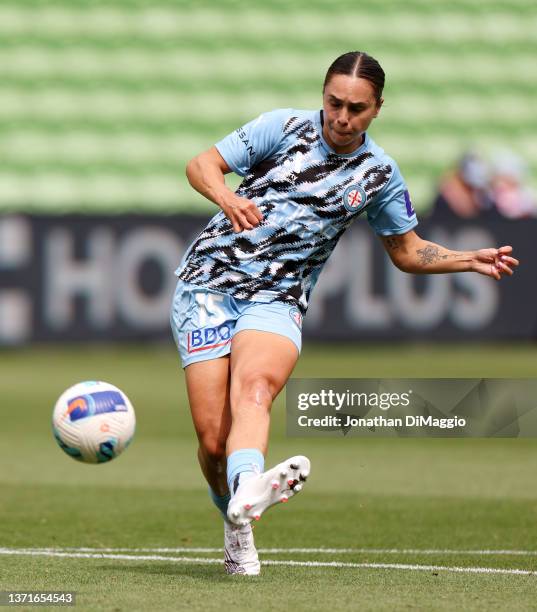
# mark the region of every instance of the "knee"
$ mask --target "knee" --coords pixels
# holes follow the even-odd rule
[[[232,405],[242,404],[245,400],[249,406],[265,410],[270,408],[275,395],[274,386],[270,378],[265,375],[248,374],[247,376],[241,377],[234,381],[232,379],[231,391]]]

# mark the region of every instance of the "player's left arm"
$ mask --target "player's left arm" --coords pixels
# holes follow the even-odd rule
[[[515,267],[519,265],[519,261],[511,256],[512,246],[503,246],[499,248],[489,248],[472,251],[452,251],[438,244],[421,239],[413,230],[400,235],[381,236],[382,242],[394,265],[403,271],[417,274],[421,273],[426,274],[462,272],[473,271],[499,280],[504,275],[512,275]]]

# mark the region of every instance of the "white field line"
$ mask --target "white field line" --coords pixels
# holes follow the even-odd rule
[[[325,567],[363,569],[395,569],[417,571],[443,571],[461,573],[490,574],[517,575],[537,575],[536,571],[505,568],[493,568],[446,566],[390,563],[351,563],[335,561],[331,562],[282,560],[265,560],[262,565],[305,567]],[[135,561],[161,561],[192,564],[219,564],[223,562],[221,558],[172,557],[157,555],[134,555],[99,553],[67,552],[25,549],[18,549],[0,548],[0,555],[38,556],[72,558],[105,559]]]
[[[259,548],[258,552],[262,554],[368,554],[413,555],[465,555],[488,556],[496,555],[511,556],[537,556],[537,550],[481,549],[460,550],[456,549],[408,549],[386,548],[308,548],[291,547],[287,548]],[[95,553],[220,553],[225,549],[216,547],[139,547],[135,548],[129,547],[116,547],[112,548],[94,547],[40,547],[38,548],[18,549],[22,550],[44,552],[72,552]]]

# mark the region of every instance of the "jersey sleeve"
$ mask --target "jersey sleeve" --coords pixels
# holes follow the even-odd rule
[[[255,165],[268,157],[277,149],[283,138],[283,124],[290,114],[290,109],[278,109],[261,115],[227,136],[215,145],[217,149],[230,168],[238,175],[243,176]]]
[[[386,186],[378,196],[374,205],[367,209],[367,216],[369,224],[377,234],[384,236],[398,234],[404,234],[417,226],[418,222],[416,214],[413,208],[409,193],[400,171],[396,163],[392,159],[390,164],[393,164],[394,170],[392,176]]]

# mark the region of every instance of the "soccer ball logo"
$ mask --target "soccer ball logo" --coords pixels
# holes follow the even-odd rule
[[[358,185],[352,185],[345,190],[343,198],[343,203],[346,209],[350,212],[355,212],[361,210],[365,205],[367,198],[366,194],[363,188]]]
[[[106,382],[87,381],[76,384],[65,391],[57,401],[54,409],[52,423],[55,439],[64,452],[76,460],[88,463],[99,463],[108,462],[122,453],[132,440],[135,429],[135,415],[134,410],[128,398],[120,389]]]

